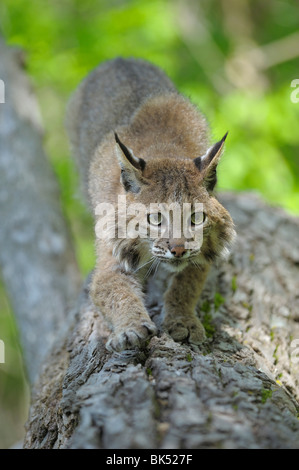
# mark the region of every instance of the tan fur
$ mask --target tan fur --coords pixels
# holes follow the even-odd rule
[[[200,250],[184,250],[185,237],[174,238],[171,224],[168,238],[151,237],[132,239],[121,239],[116,236],[111,239],[96,239],[97,263],[93,277],[91,293],[94,302],[101,310],[112,326],[113,332],[106,346],[111,350],[121,350],[143,345],[150,336],[156,334],[156,328],[145,309],[143,287],[149,268],[165,268],[170,270],[170,282],[164,298],[165,328],[175,340],[198,344],[205,339],[204,329],[195,314],[195,308],[211,263],[225,252],[234,236],[233,223],[228,213],[215,198],[212,191],[216,180],[216,169],[225,139],[208,150],[208,129],[205,119],[190,102],[178,94],[174,86],[161,70],[146,62],[134,59],[116,59],[98,67],[82,82],[70,101],[67,117],[67,127],[72,149],[81,172],[83,187],[95,216],[99,203],[108,202],[118,208],[118,195],[126,195],[128,203],[141,203],[148,210],[151,203],[203,203],[206,218],[203,228],[203,243]],[[127,225],[133,216],[127,216]],[[147,217],[141,210],[140,217]]]

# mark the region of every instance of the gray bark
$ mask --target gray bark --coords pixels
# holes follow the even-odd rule
[[[298,400],[299,392],[299,356],[292,341],[299,338],[298,281],[299,253],[298,220],[287,215],[281,210],[268,207],[255,196],[248,194],[222,195],[222,200],[233,216],[239,236],[230,257],[212,270],[199,304],[199,314],[209,334],[208,342],[199,349],[176,343],[160,329],[160,336],[152,339],[145,350],[111,354],[104,350],[108,332],[101,316],[90,301],[87,281],[66,335],[61,338],[45,364],[43,373],[35,389],[25,444],[29,448],[170,448],[179,449],[210,448],[299,448]],[[162,279],[154,279],[148,287],[148,307],[154,320],[160,326]]]
[[[57,183],[43,149],[43,135],[39,111],[36,100],[23,69],[21,52],[15,49],[8,49],[0,37],[0,77],[5,83],[5,103],[0,104],[0,260],[3,279],[18,321],[28,374],[31,380],[35,378],[38,370],[58,331],[63,324],[71,303],[79,292],[79,274],[72,248],[71,238],[60,208]]]
[[[22,70],[16,63],[15,56],[1,46],[0,76],[6,82],[6,103],[0,105],[0,129],[1,135],[0,170],[0,259],[4,279],[16,313],[31,376],[36,376],[39,365],[44,364],[32,392],[32,401],[24,448],[154,448],[158,449],[231,448],[299,448],[299,443],[299,360],[298,353],[299,325],[298,297],[299,287],[299,254],[298,219],[286,215],[282,210],[269,207],[251,194],[222,195],[223,203],[230,211],[235,221],[238,237],[230,257],[212,270],[199,303],[199,313],[208,334],[208,340],[200,349],[176,343],[161,330],[161,302],[164,279],[155,278],[149,282],[147,303],[151,316],[160,328],[159,336],[152,339],[144,350],[110,354],[105,350],[105,343],[109,332],[100,314],[90,301],[88,278],[73,311],[66,306],[77,297],[78,274],[66,226],[59,207],[56,184],[43,152],[39,121],[34,111],[36,104]]]

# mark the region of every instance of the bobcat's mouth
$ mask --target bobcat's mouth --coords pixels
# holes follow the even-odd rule
[[[159,260],[162,261],[164,267],[168,270],[172,272],[176,272],[180,271],[186,267],[188,263],[188,259],[184,258],[176,259],[172,259],[159,257]]]

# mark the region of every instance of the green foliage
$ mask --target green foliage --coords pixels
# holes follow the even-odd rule
[[[231,287],[233,292],[235,293],[237,289],[237,277],[235,276],[234,275],[231,281]]]
[[[186,359],[188,362],[192,362],[193,359],[191,353],[187,353]]]
[[[0,448],[4,448],[13,444],[17,439],[21,439],[23,434],[23,423],[26,418],[26,406],[28,403],[28,399],[23,368],[22,352],[18,342],[18,336],[17,327],[7,298],[1,283],[0,284],[0,339],[4,342],[5,362],[0,364],[0,420],[1,424],[0,431]]]
[[[274,392],[270,389],[266,389],[262,388],[261,393],[261,403],[264,404],[265,404],[268,399],[272,397],[273,393]]]
[[[215,310],[218,310],[223,303],[224,305],[225,299],[220,293],[216,292],[214,298],[214,302]]]
[[[207,338],[211,338],[214,336],[216,329],[213,323],[213,318],[212,314],[208,312],[204,312],[202,320],[202,323],[204,327]]]

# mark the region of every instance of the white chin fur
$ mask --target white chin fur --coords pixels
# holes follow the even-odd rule
[[[187,266],[188,262],[185,262],[183,261],[177,264],[176,264],[169,262],[163,262],[162,267],[166,270],[173,273],[175,272],[179,272],[181,271]]]

